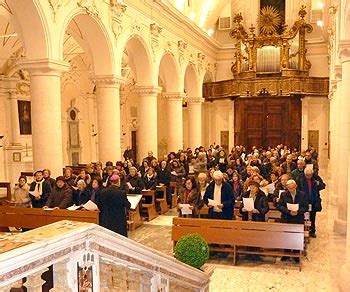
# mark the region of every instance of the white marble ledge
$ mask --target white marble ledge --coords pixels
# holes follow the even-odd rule
[[[203,272],[182,263],[173,258],[155,250],[138,243],[92,223],[88,223],[65,221],[60,221],[34,230],[0,239],[0,243],[5,239],[11,246],[12,242],[27,245],[16,247],[0,254],[0,283],[8,283],[19,279],[40,270],[44,267],[70,258],[74,258],[75,254],[89,251],[110,259],[121,262],[125,262],[132,266],[154,273],[155,271],[160,272],[170,279],[174,281],[186,283],[193,287],[202,287],[208,285],[213,269]]]

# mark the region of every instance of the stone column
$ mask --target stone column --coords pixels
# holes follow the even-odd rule
[[[349,115],[350,105],[350,101],[348,97],[348,93],[350,90],[350,42],[346,43],[340,42],[340,54],[342,66],[341,94],[336,97],[340,97],[338,105],[339,125],[339,142],[338,163],[339,167],[338,176],[338,182],[335,183],[338,185],[338,217],[335,221],[334,230],[341,234],[346,234],[347,217],[348,209],[348,183],[349,167],[347,158],[350,148],[350,119]]]
[[[20,129],[19,125],[18,112],[17,95],[15,90],[9,92],[9,98],[11,106],[11,130],[12,136],[11,134],[12,140],[11,139],[12,145],[16,145],[20,144]]]
[[[337,111],[336,104],[337,100],[336,97],[337,93],[336,82],[337,81],[333,80],[331,81],[332,87],[331,91],[329,95],[330,109],[329,119],[330,131],[330,145],[327,146],[330,147],[330,162],[328,166],[329,170],[331,174],[331,179],[329,182],[329,187],[332,191],[330,195],[330,204],[337,206],[338,194],[335,189],[337,185],[335,182],[337,181],[337,177],[336,170],[338,165],[338,161],[336,157],[338,151],[337,134],[338,130],[336,126],[336,119]]]
[[[153,151],[153,156],[158,158],[158,147],[157,124],[157,97],[161,90],[161,87],[151,86],[139,86],[133,91],[139,96],[138,117],[137,142],[137,158],[140,163],[143,158],[147,156],[148,151]]]
[[[205,100],[201,97],[189,97],[187,102],[188,108],[188,114],[189,140],[189,144],[188,146],[194,151],[195,148],[201,146],[202,142],[202,102]]]
[[[172,151],[176,152],[180,149],[183,149],[183,112],[182,105],[184,94],[180,92],[171,93],[167,92],[163,95],[167,101],[167,105],[168,139],[168,152]]]
[[[97,131],[99,155],[99,159],[103,164],[109,161],[115,162],[121,159],[121,146],[120,142],[121,138],[120,113],[120,99],[119,92],[120,86],[124,83],[124,79],[122,77],[110,76],[99,76],[94,79],[96,86],[97,119],[98,123]]]
[[[32,131],[33,159],[33,166],[34,170],[46,168],[50,168],[53,178],[62,174],[63,160],[62,137],[61,110],[61,74],[65,71],[69,71],[69,64],[61,61],[48,59],[41,59],[39,60],[26,60],[21,62],[22,67],[29,71],[30,76],[31,109]]]
[[[308,147],[308,113],[309,103],[309,99],[310,98],[306,97],[302,99],[302,121],[301,138],[302,136],[301,143],[301,150],[306,150]]]

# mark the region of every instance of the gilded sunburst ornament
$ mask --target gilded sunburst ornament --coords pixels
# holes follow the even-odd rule
[[[281,23],[281,17],[278,12],[276,8],[272,6],[267,6],[262,8],[258,17],[258,25],[260,29],[260,33],[263,34],[267,35],[276,33],[277,29]]]

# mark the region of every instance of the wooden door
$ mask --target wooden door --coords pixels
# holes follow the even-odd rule
[[[235,133],[235,143],[246,146],[249,150],[253,146],[266,148],[269,146],[274,147],[279,144],[282,143],[292,148],[296,148],[300,149],[301,125],[301,103],[300,98],[292,97],[251,97],[247,98],[240,98],[235,101],[235,119],[234,123]]]

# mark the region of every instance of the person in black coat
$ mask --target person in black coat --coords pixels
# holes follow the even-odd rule
[[[322,211],[320,192],[321,190],[325,189],[326,186],[321,177],[315,174],[312,168],[306,168],[304,171],[305,175],[305,179],[303,181],[303,189],[307,198],[308,202],[311,206],[310,217],[311,224],[310,231],[310,236],[314,238],[316,237],[316,228],[315,224],[316,218],[316,213]]]
[[[171,190],[170,185],[171,178],[171,174],[168,168],[167,167],[167,163],[164,159],[160,164],[160,168],[157,174],[157,185],[163,186],[162,185],[166,186],[166,195],[167,205],[170,206],[171,206],[172,202]]]
[[[287,191],[282,193],[277,205],[277,209],[282,213],[281,218],[283,223],[304,224],[304,213],[308,211],[308,204],[307,199],[304,193],[297,189],[297,183],[293,180],[288,180],[287,185]],[[287,207],[288,202],[290,204],[299,204],[298,211],[290,211]]]
[[[150,167],[147,171],[147,172],[143,178],[144,189],[149,190],[155,190],[156,188],[157,182],[156,178],[156,174],[153,168]]]
[[[127,198],[126,191],[121,190],[119,189],[120,179],[118,175],[112,175],[110,179],[111,181],[111,186],[106,189],[103,189],[97,199],[96,203],[100,211],[100,225],[123,236],[127,237],[127,213],[131,206],[131,205]]]
[[[77,181],[77,189],[73,191],[73,204],[77,206],[79,206],[83,205],[89,201],[91,197],[91,195],[88,188],[87,187],[85,181],[82,179]]]
[[[232,187],[227,183],[223,181],[223,175],[221,171],[215,171],[213,175],[214,180],[209,185],[206,190],[203,198],[204,202],[209,208],[209,212],[208,217],[214,219],[221,219],[232,220],[233,218],[234,197]],[[212,203],[213,202],[209,203],[209,199],[219,203],[213,207]]]
[[[34,173],[35,180],[30,184],[29,192],[30,192],[29,196],[30,196],[32,203],[32,207],[35,208],[40,208],[44,207],[49,196],[51,192],[51,187],[50,183],[43,178],[43,172],[40,170]]]
[[[250,190],[245,193],[244,192],[243,198],[253,198],[254,202],[254,209],[250,212],[252,212],[252,221],[259,221],[264,222],[265,220],[265,216],[269,209],[267,196],[266,196],[264,192],[260,190],[260,186],[258,182],[252,180],[249,184],[249,188]],[[243,204],[242,203],[240,210],[241,215],[242,213],[242,220],[244,221],[248,221],[248,211],[245,209]]]
[[[131,194],[141,194],[142,190],[144,187],[143,181],[142,180],[137,173],[137,169],[134,167],[130,167],[129,170],[130,173],[129,174],[126,178],[126,183],[128,187],[128,193]]]
[[[241,180],[240,175],[236,172],[234,172],[232,176],[232,186],[234,197],[235,200],[240,201],[242,200],[243,192],[243,184]]]

